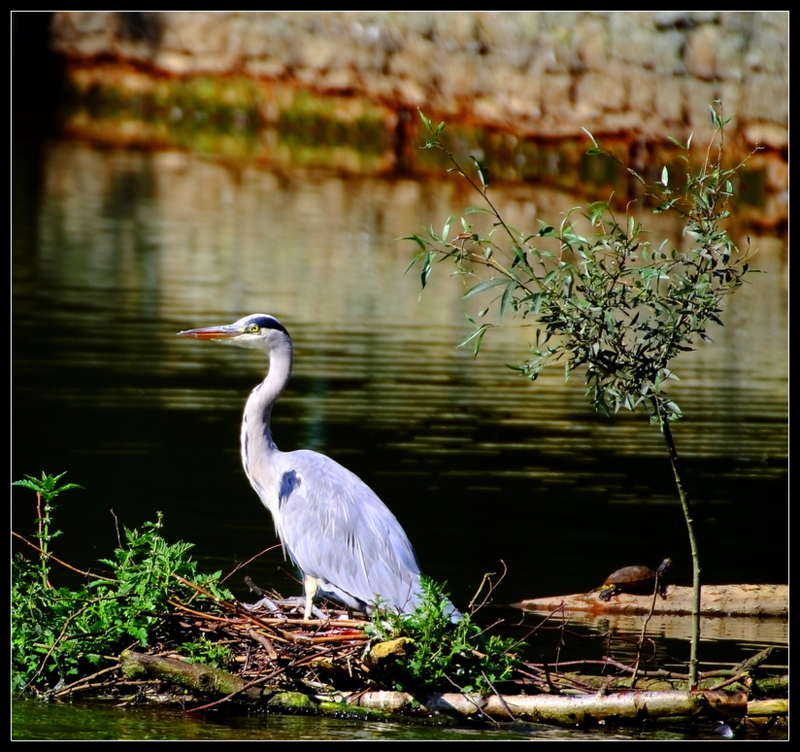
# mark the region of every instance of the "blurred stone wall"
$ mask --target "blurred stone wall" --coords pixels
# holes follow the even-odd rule
[[[736,113],[735,133],[747,142],[785,150],[788,139],[788,12],[291,12],[59,12],[52,15],[51,46],[74,66],[125,62],[170,75],[233,74],[312,88],[316,91],[367,96],[392,107],[421,108],[432,115],[544,137],[567,137],[581,134],[582,126],[599,135],[632,133],[642,137],[709,131],[708,103],[719,98],[726,114]]]

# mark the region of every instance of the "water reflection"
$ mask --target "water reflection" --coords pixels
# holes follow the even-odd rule
[[[14,740],[50,739],[55,740],[81,739],[168,740],[341,740],[515,740],[526,739],[576,740],[603,739],[719,739],[719,734],[712,724],[677,730],[640,729],[636,728],[566,729],[532,724],[505,724],[498,727],[483,723],[466,723],[456,728],[440,723],[378,722],[356,718],[324,718],[295,716],[257,715],[187,714],[152,708],[103,708],[94,703],[90,705],[53,705],[15,700],[12,705]]]
[[[548,374],[532,385],[504,366],[524,359],[529,330],[517,325],[491,333],[478,360],[454,346],[469,333],[459,286],[443,268],[420,299],[417,273],[404,274],[414,249],[395,239],[457,213],[474,199],[453,182],[345,178],[313,172],[272,172],[247,163],[223,164],[186,154],[103,151],[57,141],[18,157],[16,168],[29,176],[16,185],[13,261],[13,476],[70,470],[68,479],[87,488],[64,502],[56,553],[82,567],[108,554],[116,539],[112,510],[123,523],[133,527],[165,511],[168,537],[196,541],[196,553],[206,566],[228,570],[275,541],[268,513],[260,507],[238,464],[238,423],[247,392],[262,378],[266,365],[261,354],[197,345],[174,337],[180,329],[229,322],[251,312],[272,312],[288,326],[296,343],[295,373],[273,416],[273,434],[283,450],[306,447],[330,454],[366,480],[396,513],[417,548],[424,570],[447,583],[457,604],[465,604],[485,572],[510,571],[494,595],[498,602],[589,590],[617,567],[674,558],[674,581],[688,583],[690,568],[684,526],[659,433],[638,413],[607,420],[592,414],[577,380],[565,384],[561,373]],[[688,418],[675,427],[704,554],[707,582],[786,582],[788,563],[786,540],[787,408],[786,249],[782,238],[753,237],[761,270],[730,302],[725,326],[677,365],[681,380],[672,391]],[[553,190],[493,187],[497,202],[515,225],[534,226],[537,217],[552,219],[578,202]],[[273,551],[247,571],[260,584],[296,593],[279,551]],[[33,508],[21,489],[14,489],[14,529],[30,531]],[[677,229],[664,224],[655,229],[680,241]],[[762,537],[744,536],[757,525]]]

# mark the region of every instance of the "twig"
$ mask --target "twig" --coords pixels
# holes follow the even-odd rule
[[[83,678],[52,692],[50,696],[54,697],[58,697],[88,688],[103,686],[103,683],[89,684],[85,683],[97,678],[102,675],[116,671],[119,667],[119,662],[117,659],[115,664]]]
[[[261,556],[276,548],[279,548],[281,544],[276,544],[269,547],[245,561],[238,564],[227,574],[221,579],[220,584],[224,583],[228,579],[238,571],[252,562]]]
[[[493,583],[490,578],[496,573],[485,573],[480,584],[475,594],[470,601],[468,605],[470,613],[474,614],[489,602],[492,594],[495,589],[505,577],[507,573],[507,567],[504,562],[500,560],[503,570],[497,583]],[[486,595],[477,607],[475,604],[482,591],[486,585],[488,588]]]
[[[12,535],[33,548],[42,555],[70,570],[85,576],[103,580],[109,582],[119,582],[117,580],[78,569],[64,562],[53,555],[44,551],[38,546],[12,530]]]

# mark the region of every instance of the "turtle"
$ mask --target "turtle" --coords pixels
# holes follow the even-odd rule
[[[667,584],[663,576],[672,564],[671,558],[665,558],[655,571],[648,567],[639,565],[624,567],[610,574],[598,590],[600,599],[606,601],[619,593],[624,593],[648,595],[653,593],[655,587],[657,592],[662,598],[666,598]]]

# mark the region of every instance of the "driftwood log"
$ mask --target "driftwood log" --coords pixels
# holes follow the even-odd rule
[[[566,725],[584,725],[605,721],[627,724],[668,717],[704,719],[743,719],[748,713],[747,696],[740,692],[701,691],[693,692],[667,691],[633,691],[610,694],[602,691],[589,696],[515,695],[482,695],[471,693],[430,694],[422,699],[403,692],[384,691],[343,693],[331,692],[314,695],[255,686],[228,672],[167,657],[150,656],[126,650],[121,659],[122,670],[129,678],[146,677],[179,684],[205,696],[214,697],[226,695],[247,703],[288,711],[317,712],[321,714],[340,714],[344,707],[416,715],[441,714],[455,718],[482,717]]]
[[[498,719],[538,722],[560,725],[585,725],[605,721],[620,723],[635,723],[667,717],[718,719],[742,719],[747,713],[747,699],[745,694],[707,691],[691,692],[668,691],[664,692],[633,691],[613,694],[600,693],[582,697],[542,695],[489,695],[447,693],[428,696],[417,710],[444,714],[458,717],[487,716]],[[390,709],[395,712],[410,709],[414,699],[402,692],[372,692],[341,699],[346,703],[376,709]]]
[[[738,585],[707,585],[702,587],[701,612],[703,616],[763,616],[788,617],[788,585]],[[598,591],[589,593],[524,600],[511,606],[528,611],[551,612],[563,606],[566,611],[579,611],[597,614],[640,614],[649,613],[653,600],[652,596],[620,593],[614,596],[608,601],[600,600]],[[666,599],[656,597],[653,614],[692,614],[692,589],[688,587],[669,586]]]

